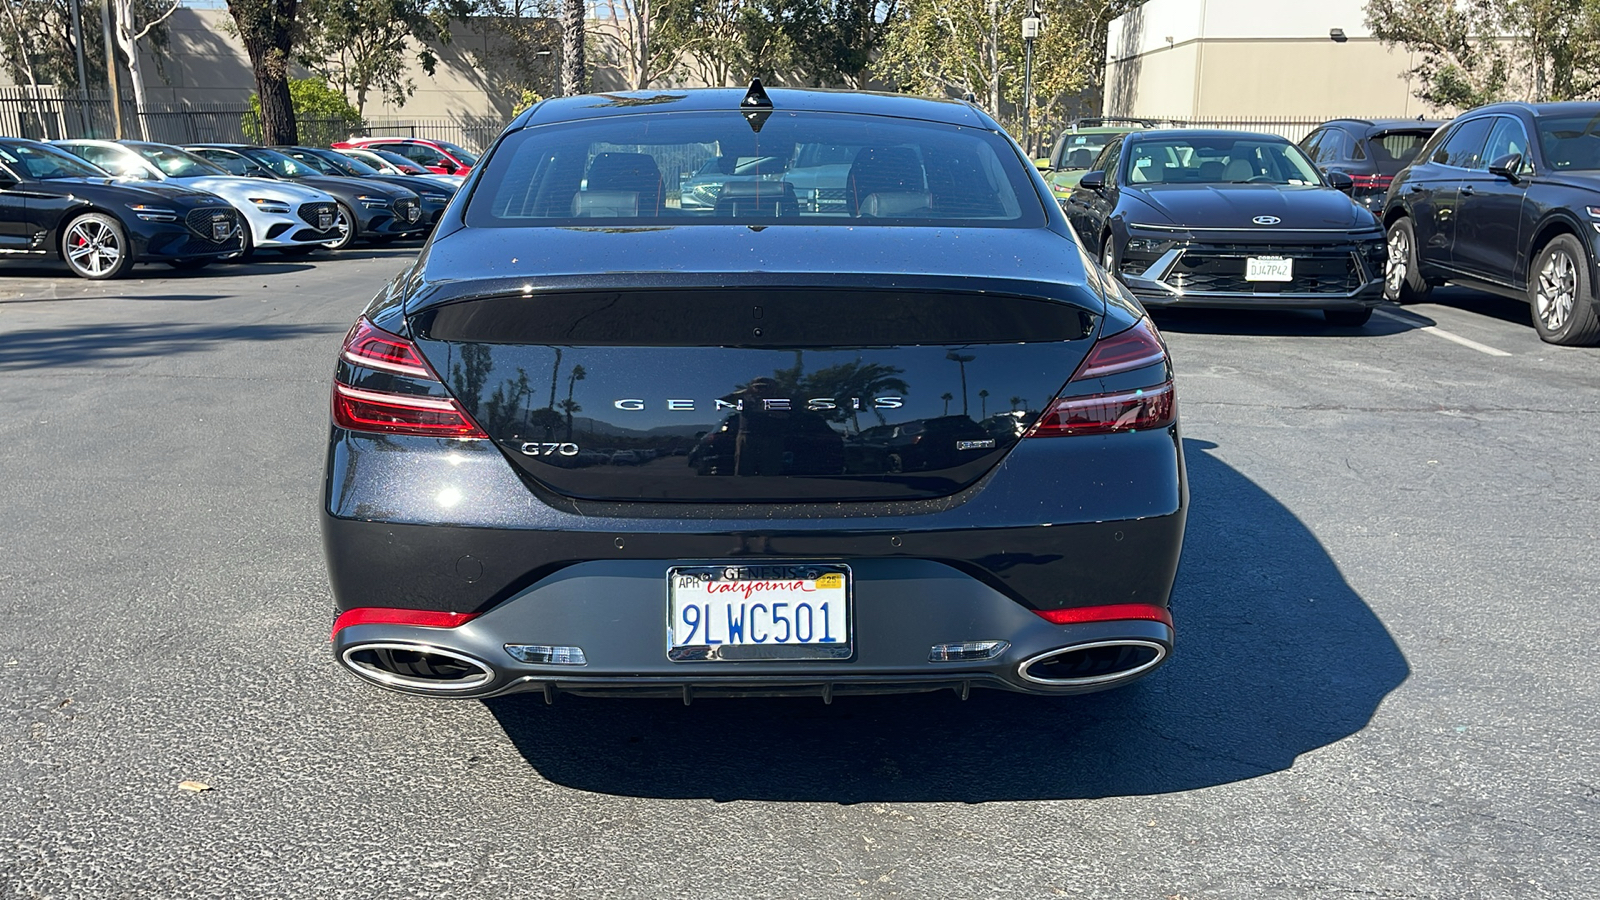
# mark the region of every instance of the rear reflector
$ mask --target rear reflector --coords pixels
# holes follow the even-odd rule
[[[1353,187],[1358,189],[1377,190],[1387,190],[1392,184],[1393,176],[1379,175],[1351,175]]]
[[[1047,408],[1027,435],[1031,437],[1076,436],[1150,430],[1170,426],[1175,418],[1174,388],[1171,380],[1155,387],[1083,397],[1058,398]]]
[[[1173,624],[1170,612],[1167,608],[1150,604],[1116,604],[1110,605],[1048,610],[1033,610],[1036,614],[1054,624],[1075,624],[1108,621],[1145,620],[1162,622],[1169,626]]]
[[[365,624],[380,624],[446,628],[454,628],[471,621],[478,614],[426,610],[366,607],[348,610],[338,616],[333,627],[334,634],[347,627]]]

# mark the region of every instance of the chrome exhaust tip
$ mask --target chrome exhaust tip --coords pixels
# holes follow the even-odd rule
[[[495,672],[486,664],[470,656],[434,646],[400,642],[380,642],[354,645],[342,651],[340,659],[344,666],[359,677],[383,687],[411,692],[434,693],[453,693],[469,691],[486,686],[495,679]]]
[[[1018,673],[1023,680],[1035,684],[1060,687],[1100,685],[1116,681],[1129,680],[1148,671],[1161,663],[1169,653],[1165,645],[1154,641],[1139,639],[1117,639],[1074,645],[1045,652],[1023,661],[1019,666]]]

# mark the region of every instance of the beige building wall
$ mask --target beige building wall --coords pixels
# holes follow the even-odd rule
[[[1453,111],[1433,109],[1415,98],[1406,73],[1418,62],[1407,50],[1386,48],[1365,26],[1365,0],[1320,0],[1316,3],[1279,0],[1153,0],[1113,22],[1108,34],[1104,114],[1171,119],[1327,118],[1337,116],[1407,117],[1444,115]],[[1329,36],[1337,28],[1344,40]]]

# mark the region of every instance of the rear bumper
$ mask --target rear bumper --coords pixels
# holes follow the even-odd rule
[[[334,652],[341,660],[364,646],[396,644],[438,649],[483,662],[493,677],[464,690],[425,688],[391,682],[382,685],[407,693],[478,698],[521,692],[683,697],[757,695],[831,696],[836,693],[881,693],[986,687],[1041,694],[1072,694],[1117,687],[1150,672],[1172,651],[1173,630],[1164,622],[1137,620],[1055,626],[1000,593],[947,566],[923,560],[853,560],[853,657],[823,661],[670,661],[666,652],[665,565],[655,561],[624,560],[578,564],[548,577],[465,625],[453,628],[366,624],[343,628],[334,637]],[[1160,647],[1159,659],[1129,675],[1081,683],[1046,684],[1023,677],[1023,664],[1055,649],[1108,641],[1141,641]],[[587,665],[533,665],[520,662],[506,650],[506,644],[532,644],[582,648]],[[930,649],[938,643],[980,641],[1008,641],[1008,647],[992,660],[959,662],[930,662]],[[716,560],[687,560],[688,565]]]
[[[1188,499],[1176,428],[1146,433],[1023,441],[993,473],[959,494],[930,501],[812,504],[579,503],[529,487],[489,442],[365,435],[333,429],[321,522],[330,577],[339,610],[378,607],[479,614],[455,629],[368,623],[342,628],[334,638],[335,655],[374,643],[436,647],[478,661],[493,677],[467,691],[415,691],[477,697],[520,691],[672,695],[811,694],[935,690],[987,686],[1039,693],[1073,693],[1113,687],[1132,677],[1091,684],[1039,684],[1020,675],[1020,663],[1052,649],[1118,639],[1146,642],[1164,659],[1173,644],[1170,626],[1150,619],[1055,626],[1033,611],[1118,604],[1166,607],[1176,573]],[[853,575],[854,644],[850,659],[822,661],[669,661],[666,655],[668,567],[759,560],[848,562]],[[522,664],[504,649],[507,643],[582,647],[588,662],[582,668]],[[933,644],[994,639],[1010,644],[998,658],[975,662],[928,662]]]

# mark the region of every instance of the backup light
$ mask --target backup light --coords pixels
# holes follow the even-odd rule
[[[999,656],[1009,648],[1009,642],[1002,640],[987,640],[983,641],[969,641],[937,644],[932,646],[929,657],[929,662],[956,662],[989,660]]]
[[[585,666],[587,662],[584,652],[581,648],[574,646],[523,644],[507,644],[503,646],[508,654],[522,663],[552,665],[575,666]]]

